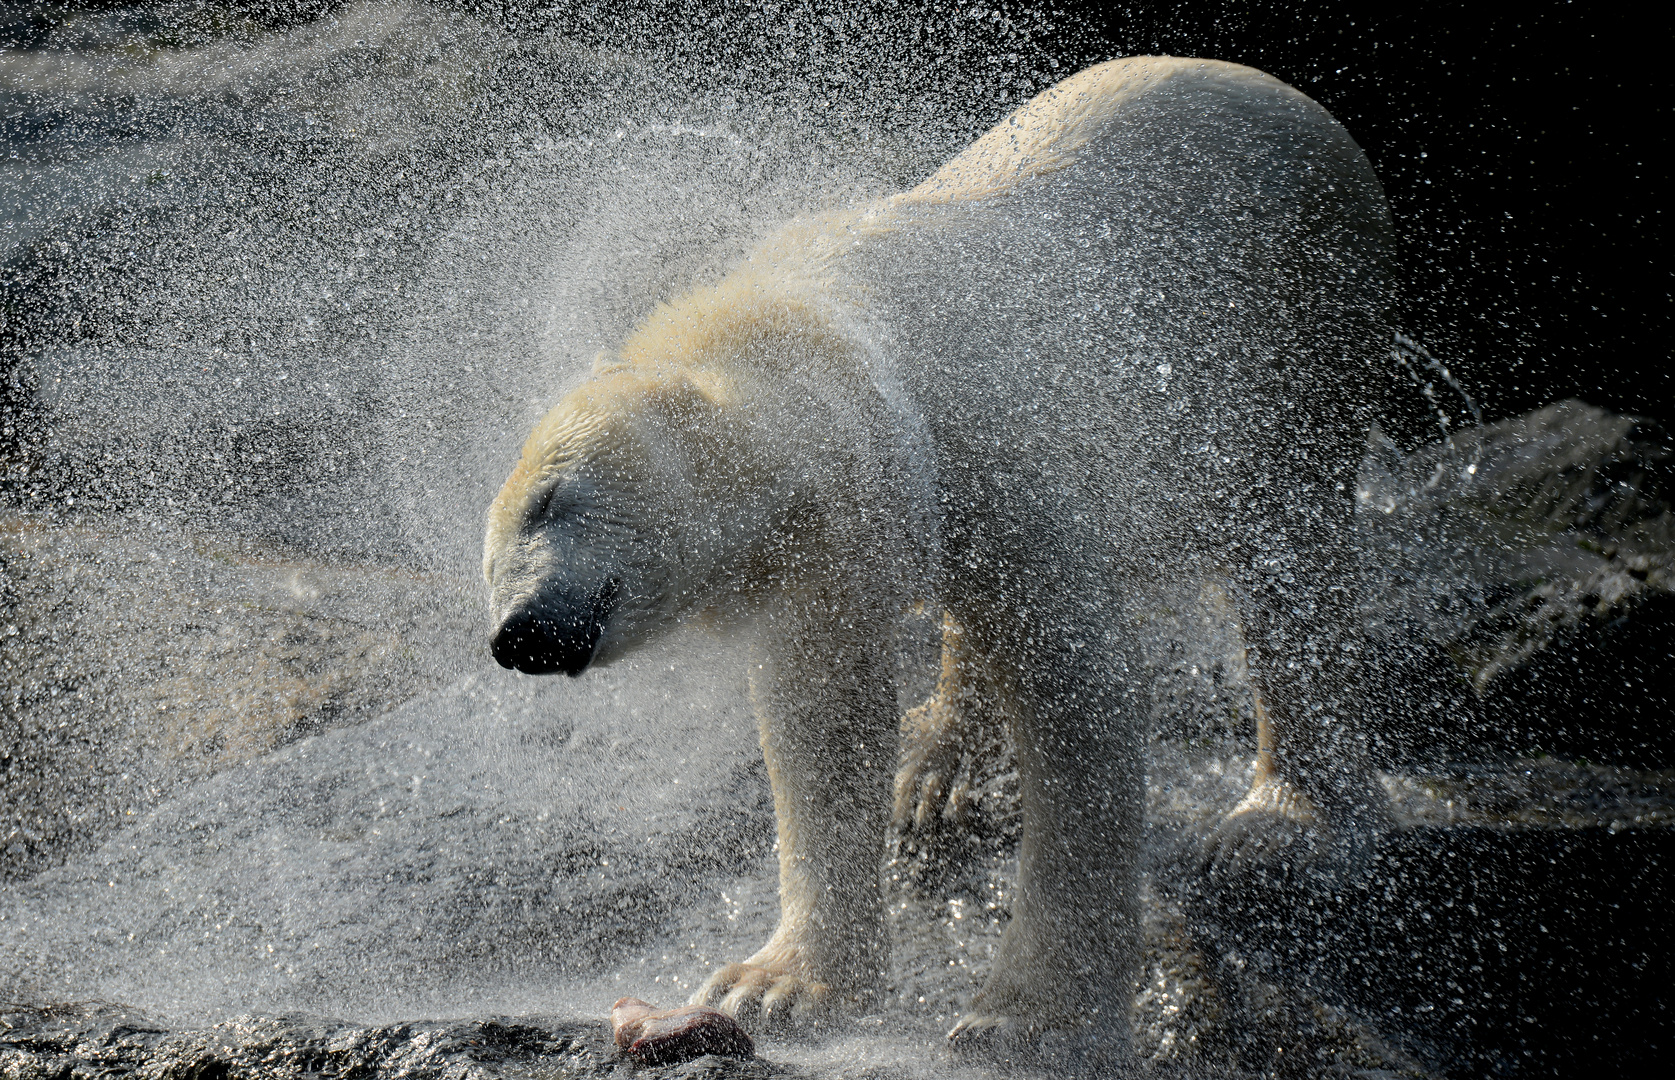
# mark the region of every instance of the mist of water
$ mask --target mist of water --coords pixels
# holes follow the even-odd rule
[[[181,573],[167,606],[137,587],[100,608],[60,569],[64,638],[46,615],[16,634],[43,654],[87,658],[19,679],[8,721],[32,739],[64,727],[64,756],[157,753],[158,706],[104,687],[155,682],[184,627],[243,634],[216,606],[275,606],[274,577],[333,567],[346,584],[294,577],[296,611],[391,630],[409,663],[352,716],[319,709],[211,759],[202,739],[163,765],[93,769],[100,795],[59,795],[87,818],[18,864],[0,907],[0,986],[19,999],[121,999],[183,1024],[290,1008],[375,1019],[486,1012],[599,1013],[621,993],[675,1004],[715,965],[755,950],[776,916],[771,808],[737,644],[689,634],[576,682],[538,682],[493,668],[484,649],[481,518],[531,425],[654,305],[714,279],[779,222],[910,188],[1059,71],[1031,42],[1032,16],[969,11],[897,22],[844,6],[729,15],[752,44],[730,61],[680,47],[677,27],[566,34],[476,17],[459,7],[359,2],[300,25],[159,46],[156,26],[117,19],[0,60],[6,119],[4,255],[18,405],[0,455],[18,536],[81,537],[61,566],[148,582],[121,562],[206,560],[231,571]],[[1451,417],[1433,445],[1406,452],[1376,438],[1361,469],[1360,526],[1377,552],[1372,620],[1392,639],[1450,653],[1480,692],[1575,627],[1603,624],[1670,587],[1670,517],[1649,477],[1666,461],[1656,435],[1582,406],[1487,430],[1416,349],[1402,347],[1426,408]],[[857,1062],[950,1076],[932,1049],[984,973],[1007,907],[1010,798],[1004,761],[989,762],[991,843],[934,912],[911,890],[897,892],[898,967],[886,1003],[898,1016],[823,1045],[773,1050],[826,1068]],[[1251,707],[1242,649],[1215,597],[1193,585],[1154,619],[1155,717],[1164,736],[1214,751],[1156,750],[1149,859],[1161,866],[1247,782]],[[922,699],[932,662],[924,614],[903,631],[903,705]],[[148,603],[170,612],[152,645],[122,611]],[[37,593],[17,543],[5,549],[20,607]],[[896,43],[941,34],[937,64],[916,66]],[[1507,490],[1533,515],[1505,514]]]

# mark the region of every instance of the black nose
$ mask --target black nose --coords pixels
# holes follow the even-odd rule
[[[494,632],[490,643],[491,653],[500,665],[528,674],[551,674],[560,672],[573,677],[584,671],[592,659],[610,613],[618,588],[613,581],[590,597],[542,595],[511,611]]]

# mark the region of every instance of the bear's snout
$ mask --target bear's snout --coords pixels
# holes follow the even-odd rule
[[[490,651],[500,665],[531,675],[562,673],[574,677],[582,673],[591,662],[608,621],[618,589],[616,582],[610,582],[590,596],[541,594],[511,609],[491,634]]]

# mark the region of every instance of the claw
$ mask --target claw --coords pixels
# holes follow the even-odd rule
[[[960,1053],[991,1054],[996,1051],[1019,1046],[1027,1042],[1030,1034],[1029,1027],[1012,1016],[993,1014],[969,1014],[961,1018],[947,1036],[951,1048]]]
[[[739,1021],[748,1030],[785,1030],[817,1022],[830,1008],[831,994],[826,986],[803,979],[799,976],[748,963],[735,963],[717,970],[693,996],[691,1004],[711,1006]]]

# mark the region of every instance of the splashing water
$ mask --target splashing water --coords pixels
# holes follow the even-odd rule
[[[494,669],[482,647],[481,518],[532,423],[651,308],[719,275],[775,224],[911,187],[1060,71],[1032,41],[1033,17],[968,12],[886,26],[861,9],[737,15],[752,45],[729,67],[647,31],[562,34],[424,4],[355,3],[318,20],[206,30],[95,15],[0,62],[12,159],[3,165],[6,348],[0,649],[8,670],[5,891],[0,900],[0,995],[19,1000],[120,999],[182,1025],[292,1009],[372,1020],[506,1012],[596,1016],[624,994],[675,1005],[717,964],[753,952],[777,916],[771,807],[738,647],[691,633],[575,683],[536,682]],[[1437,419],[1442,441],[1406,453],[1374,434],[1357,490],[1375,637],[1440,650],[1480,697],[1580,627],[1611,625],[1668,593],[1674,538],[1659,476],[1668,455],[1649,427],[1571,402],[1496,425],[1422,344],[1397,336],[1390,360]],[[1214,1034],[1261,1011],[1230,967],[1262,969],[1246,938],[1201,931],[1174,867],[1182,847],[1237,799],[1250,780],[1248,671],[1224,601],[1195,587],[1150,621],[1156,731],[1149,788],[1147,973],[1138,1016],[1142,1050],[1159,1061],[1244,1069],[1254,1059]],[[768,1039],[763,1054],[820,1072],[949,1076],[939,1040],[986,973],[1013,898],[1016,827],[1004,736],[968,761],[978,809],[928,857],[903,847],[886,873],[896,959],[880,1012],[813,1046]],[[1482,778],[1390,767],[1383,779],[1415,829],[1460,820],[1495,829],[1564,785],[1614,793],[1586,827],[1665,813],[1644,773],[1563,773],[1533,796]],[[1401,1066],[1400,1024],[1318,1019],[1336,984],[1274,962],[1261,983],[1335,1055],[1379,1044],[1378,1066]],[[903,623],[901,701],[914,706],[929,688],[931,612]],[[898,43],[940,34],[943,65],[909,64]]]

